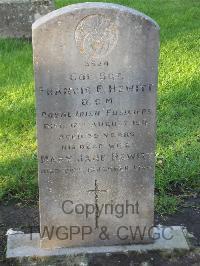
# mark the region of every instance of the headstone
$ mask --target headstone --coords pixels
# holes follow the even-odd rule
[[[16,38],[31,38],[32,34],[31,27],[33,22],[39,18],[54,10],[53,0],[0,0],[0,37],[7,38],[7,37]]]
[[[155,127],[157,78],[157,67],[159,43],[159,27],[152,19],[137,11],[120,5],[99,3],[85,3],[69,6],[53,12],[35,22],[33,26],[33,42],[37,107],[37,126],[40,200],[40,221],[41,247],[46,248],[81,246],[95,246],[139,243],[147,243],[152,241],[152,229],[154,217],[154,193]]]

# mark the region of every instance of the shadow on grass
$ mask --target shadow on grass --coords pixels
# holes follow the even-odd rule
[[[0,74],[1,72],[0,85],[1,89],[0,94],[4,95],[4,94],[8,92],[14,88],[20,87],[24,85],[30,86],[30,83],[33,83],[33,69],[32,50],[32,46],[30,42],[25,40],[19,39],[0,39]]]
[[[8,109],[7,107],[1,108],[0,109],[1,132],[1,134],[0,138],[2,142],[2,144],[12,139],[14,140],[14,137],[19,138],[21,134],[22,138],[22,144],[25,137],[25,140],[27,137],[32,135],[33,130],[35,130],[36,119],[35,106],[33,103],[29,103],[23,102],[22,104],[19,100],[18,104],[17,102],[13,107]]]
[[[1,173],[0,180],[1,186],[0,195],[0,199],[14,199],[22,201],[33,201],[37,200],[38,196],[38,192],[37,169],[37,161],[35,153],[34,155],[24,156],[20,156],[22,157],[12,160],[7,160],[3,162],[0,162]]]

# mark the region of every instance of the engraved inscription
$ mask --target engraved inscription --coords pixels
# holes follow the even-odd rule
[[[118,37],[118,31],[117,26],[114,20],[104,15],[97,14],[93,15],[90,15],[82,19],[79,23],[75,31],[75,38],[76,44],[81,54],[85,54],[92,58],[100,58],[109,54],[116,45]]]
[[[80,95],[103,94],[107,93],[110,94],[117,94],[118,92],[122,94],[129,93],[131,94],[136,93],[134,94],[143,93],[150,93],[152,90],[152,84],[144,84],[137,82],[136,83],[126,84],[121,85],[109,84],[106,86],[104,86],[100,84],[95,87],[84,86],[80,87],[71,87],[73,86],[68,87],[58,86],[55,88],[46,88],[40,87],[39,89],[42,94],[49,96],[61,96],[65,95],[70,96],[82,96]],[[121,74],[122,73],[119,73],[114,75],[112,74],[108,75],[110,80],[111,79],[115,80],[114,79],[118,78],[122,80],[123,78]],[[101,80],[106,79],[105,73],[100,73],[101,75]],[[74,75],[69,78],[72,79],[72,78],[76,81],[77,77],[74,73]]]
[[[82,246],[123,245],[135,243],[148,243],[153,240],[142,231],[143,239],[139,239],[139,233],[135,235],[136,239],[125,238],[128,233],[125,229],[133,225],[152,229],[153,221],[153,207],[155,144],[157,69],[158,31],[152,20],[133,10],[113,4],[97,3],[84,3],[77,6],[66,7],[33,26],[33,50],[34,54],[36,95],[37,99],[37,124],[40,200],[40,220],[42,234],[41,247],[49,249]],[[94,206],[94,211],[88,216],[82,216],[81,204],[77,204],[78,212],[70,213],[67,204],[64,212],[62,205],[68,201]],[[131,209],[135,202],[140,204],[140,212],[120,216],[122,209]],[[92,232],[82,240],[77,230],[79,226],[86,228],[91,228]],[[109,238],[105,239],[100,238],[106,226]],[[50,228],[61,229],[59,239]],[[106,212],[102,212],[102,207],[106,202],[111,203]],[[122,228],[121,239],[117,234],[118,226]],[[124,202],[129,202],[126,208],[122,206]],[[70,236],[71,226],[74,233]],[[116,216],[115,212],[119,214],[120,218]]]

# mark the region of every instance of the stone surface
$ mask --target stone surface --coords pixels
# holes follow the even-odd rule
[[[16,234],[8,235],[7,254],[7,258],[26,257],[30,257],[61,256],[65,255],[68,256],[87,254],[110,253],[135,251],[138,252],[144,252],[156,250],[161,251],[172,251],[176,249],[180,251],[183,250],[188,250],[190,249],[187,242],[183,228],[179,226],[175,226],[166,228],[161,226],[153,229],[156,231],[155,236],[156,240],[150,244],[126,245],[111,246],[91,247],[68,248],[50,249],[46,249],[40,248],[40,235],[36,233],[31,234]]]
[[[41,244],[42,248],[59,247],[126,244],[151,242],[154,206],[154,168],[156,99],[157,81],[157,63],[159,44],[159,29],[156,23],[148,17],[132,9],[114,4],[92,3],[84,3],[63,8],[53,12],[35,22],[33,26],[33,43],[35,74],[35,81],[37,104],[37,125],[40,201],[40,220],[43,237]]]
[[[0,0],[0,37],[6,38],[7,37],[23,38],[23,37],[27,38],[31,38],[32,34],[31,27],[33,22],[42,16],[54,10],[53,0]]]

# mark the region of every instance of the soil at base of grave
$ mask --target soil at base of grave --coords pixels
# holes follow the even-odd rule
[[[14,230],[21,230],[25,232],[30,232],[30,225],[35,233],[39,231],[39,212],[37,206],[23,206],[20,204],[0,204],[0,265],[3,266],[8,265],[5,259],[6,245],[6,231],[11,228]],[[186,227],[188,231],[194,235],[195,239],[193,244],[198,247],[200,247],[200,198],[191,198],[186,200],[180,210],[176,214],[165,217],[159,217],[158,214],[155,218],[155,224],[160,224],[169,226],[176,225],[182,225]],[[177,260],[162,259],[158,254],[150,254],[142,255],[142,261],[144,261],[146,256],[147,261],[151,260],[151,265],[160,265],[164,266],[173,265],[193,265],[197,266],[200,265],[200,253],[192,253],[190,252],[185,255],[180,256]],[[130,255],[126,256],[123,254],[116,254],[109,257],[103,256],[98,256],[94,259],[95,258],[91,259],[91,266],[123,266],[140,265],[141,260],[140,256],[134,258]]]

